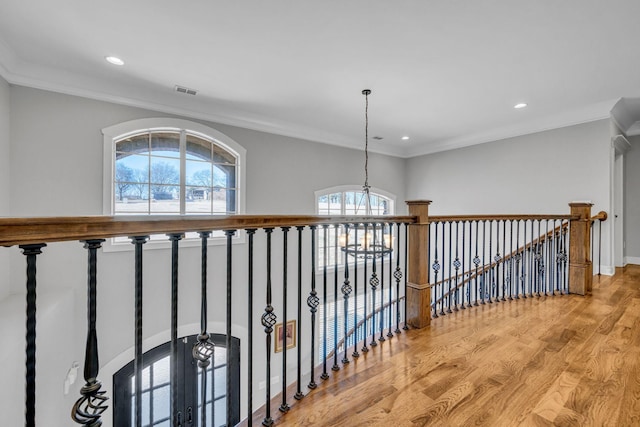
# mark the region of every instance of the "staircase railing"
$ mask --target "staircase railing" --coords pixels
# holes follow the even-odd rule
[[[71,414],[78,424],[98,427],[110,403],[99,378],[97,288],[114,284],[98,282],[97,265],[105,238],[128,237],[133,245],[131,291],[134,296],[133,343],[134,354],[133,425],[142,425],[142,371],[144,364],[145,317],[149,285],[143,277],[146,246],[150,235],[165,235],[171,246],[164,258],[172,272],[163,285],[170,289],[170,325],[171,353],[175,356],[179,324],[178,299],[188,285],[179,282],[181,243],[186,233],[197,232],[200,243],[199,335],[192,352],[203,374],[216,351],[209,334],[223,332],[229,349],[239,327],[246,329],[245,342],[241,347],[240,364],[246,374],[241,396],[244,417],[233,411],[230,376],[226,378],[226,425],[252,424],[255,408],[262,407],[261,423],[268,426],[329,376],[404,330],[428,325],[432,318],[480,304],[544,295],[590,292],[592,276],[590,203],[572,203],[570,215],[428,216],[428,201],[408,202],[410,215],[379,217],[269,216],[244,215],[224,217],[112,217],[0,218],[0,246],[18,246],[26,257],[26,389],[25,426],[36,426],[36,322],[37,260],[60,242],[81,241],[87,253],[87,328],[84,372],[85,384]],[[206,405],[206,393],[201,393],[202,401],[193,425],[213,418],[214,405]],[[208,249],[212,231],[222,232],[226,247],[212,256]],[[225,312],[212,312],[208,304],[212,290],[225,300]],[[170,401],[172,426],[183,416],[174,399],[178,392],[172,383]],[[122,307],[103,307],[100,317],[122,316]],[[273,375],[280,375],[282,388],[278,395],[272,387]],[[224,279],[212,280],[209,267],[224,272]],[[244,246],[234,246],[234,237],[244,232]],[[206,375],[200,375],[201,390],[207,390]],[[176,379],[178,367],[171,363],[171,378]],[[227,350],[227,367],[235,362]],[[276,413],[271,410],[274,400],[280,404]],[[242,300],[240,311],[232,301]],[[221,323],[225,330],[211,330]]]

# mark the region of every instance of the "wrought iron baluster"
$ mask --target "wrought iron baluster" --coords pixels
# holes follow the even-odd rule
[[[301,347],[302,339],[302,235],[305,226],[297,226],[296,229],[298,232],[298,243],[297,247],[298,251],[297,258],[297,273],[298,277],[297,298],[297,362],[297,390],[294,396],[295,400],[300,400],[305,396],[302,392],[302,381],[301,377],[302,359]],[[325,250],[324,254],[325,258],[325,296],[326,294],[326,265],[327,261],[326,246],[327,242],[326,229],[326,225],[324,239]],[[325,360],[326,358],[326,329],[325,331]],[[325,305],[325,318],[326,316],[326,303]]]
[[[375,326],[376,316],[376,291],[379,284],[379,280],[377,276],[376,265],[376,254],[375,252],[377,236],[376,227],[376,223],[372,223],[373,236],[373,240],[372,269],[372,273],[370,281],[370,284],[372,292],[372,307],[371,330],[371,334],[372,338],[370,344],[371,348],[377,346],[377,343],[375,338],[376,334]]]
[[[331,369],[337,371],[341,368],[338,364],[338,292],[338,277],[339,267],[338,244],[339,239],[338,234],[338,228],[337,224],[334,228],[334,276],[333,307],[333,336],[334,340],[333,345],[334,352],[333,359],[333,365]]]
[[[359,223],[353,223],[354,231],[354,239],[355,243],[354,248],[354,301],[353,330],[353,350],[352,357],[356,358],[360,355],[357,348],[359,340],[358,339],[358,329],[359,331],[357,313],[358,315],[358,260],[357,262],[359,256],[358,251],[358,229],[360,225]],[[346,347],[345,352],[346,354]]]
[[[108,408],[106,404],[107,398],[104,391],[100,391],[101,383],[97,379],[99,371],[99,365],[96,323],[97,289],[97,251],[105,240],[101,239],[84,241],[84,248],[88,250],[88,273],[87,312],[88,324],[84,368],[84,378],[86,382],[80,392],[82,397],[76,401],[71,412],[71,417],[76,423],[88,426],[98,426],[102,425],[101,414]]]
[[[384,319],[385,315],[384,304],[384,287],[385,277],[384,254],[385,240],[384,229],[384,225],[382,222],[380,225],[381,234],[380,259],[380,301],[379,324],[379,336],[378,341],[383,342],[386,340],[383,335],[384,327]]]
[[[247,320],[248,328],[248,354],[247,377],[247,423],[248,427],[252,427],[253,409],[253,295],[254,263],[254,237],[257,229],[247,229],[246,232],[248,236],[248,275],[247,279],[248,283]]]
[[[598,274],[600,277],[601,273],[601,263],[602,243],[602,219],[599,219],[598,222],[599,243],[598,246]]]
[[[455,283],[454,304],[455,302],[454,309],[456,311],[458,311],[459,289],[459,270],[461,266],[459,255],[459,242],[460,238],[459,233],[459,221],[455,221],[455,230],[456,234],[455,243],[455,258],[453,262],[453,265],[455,269]]]
[[[271,250],[271,240],[273,228],[265,228],[267,239],[267,245],[266,262],[267,266],[266,297],[266,304],[265,311],[260,319],[266,335],[266,378],[265,417],[262,422],[263,425],[268,426],[274,425],[271,415],[271,335],[273,332],[273,328],[277,321],[277,317],[272,306],[272,301]]]
[[[502,262],[502,296],[501,301],[505,301],[506,287],[508,280],[505,273],[505,262],[504,258],[500,259],[500,253],[497,254],[498,259],[497,263]],[[507,221],[503,220],[499,222],[503,223],[502,224],[502,251],[505,257],[507,256],[506,249],[506,222]],[[499,230],[499,225],[498,228]]]
[[[471,276],[472,266],[472,238],[473,234],[472,229],[473,224],[472,221],[467,221],[469,228],[468,242],[467,275],[467,306],[470,307],[472,306],[471,300],[472,290]]]
[[[344,261],[344,281],[341,290],[344,302],[344,309],[343,313],[344,319],[343,321],[344,325],[344,351],[342,361],[344,365],[350,363],[347,352],[348,346],[348,342],[347,338],[348,334],[348,308],[349,296],[352,291],[349,279],[349,268],[348,257],[345,252]],[[349,224],[345,224],[345,249],[349,244]]]
[[[287,351],[286,335],[287,321],[287,302],[288,268],[288,234],[290,227],[286,226],[281,228],[283,236],[283,280],[282,285],[283,307],[283,318],[282,322],[283,328],[282,361],[282,390],[281,394],[282,400],[279,410],[282,412],[288,412],[290,408],[287,402]],[[227,425],[231,425],[229,422]]]
[[[178,397],[179,392],[178,387],[178,319],[178,285],[179,253],[179,241],[185,236],[182,234],[170,234],[169,238],[171,242],[171,258],[172,260],[171,273],[171,346],[170,350],[171,354],[171,382],[170,386],[171,400],[171,408],[170,412],[173,425],[178,425],[180,413],[178,406]]]
[[[541,221],[537,219],[537,226],[538,230],[537,232],[536,251],[536,255],[535,253],[537,271],[536,272],[536,291],[537,297],[541,297],[541,292],[544,281],[543,279],[544,271],[544,264],[542,250],[543,252],[543,246],[541,240],[542,237],[541,232]]]
[[[200,378],[201,384],[201,390],[200,403],[201,407],[200,420],[201,425],[206,426],[206,412],[207,368],[214,353],[214,344],[210,341],[210,337],[207,331],[207,285],[208,239],[211,235],[211,231],[199,232],[201,240],[201,331],[192,350],[193,357],[197,362],[198,366],[201,370],[201,374]]]
[[[492,259],[493,231],[492,233],[493,219],[489,223],[489,266],[490,282],[489,303],[493,303],[492,297],[493,297],[496,290],[496,270],[492,264]],[[496,302],[497,300],[497,291],[496,293]]]
[[[398,240],[397,246],[398,250],[396,256],[396,268],[394,273],[394,277],[396,281],[396,331],[395,329],[396,334],[401,334],[400,325],[400,282],[402,278],[402,272],[400,266],[400,254],[401,234],[400,236],[401,223],[396,223]],[[429,254],[427,254],[427,261],[429,258]]]
[[[363,345],[361,349],[362,353],[367,353],[369,350],[367,345],[368,331],[368,305],[367,294],[368,288],[367,283],[368,273],[367,269],[368,265],[368,259],[365,255],[364,262],[363,276],[364,284],[363,282],[364,294],[364,312],[363,335]],[[367,242],[368,236],[368,230],[369,224],[364,222],[364,241]],[[368,243],[365,244],[368,245]]]
[[[327,370],[327,321],[328,317],[327,310],[327,276],[329,259],[328,258],[328,229],[329,225],[324,223],[323,228],[323,320],[323,371],[320,378],[324,380],[328,379],[329,377]]]
[[[478,274],[479,276],[478,268],[480,264],[481,260],[479,256],[478,246],[479,242],[479,232],[480,224],[477,219],[475,222],[476,227],[475,228],[475,255],[473,259],[473,262],[475,266],[475,297],[474,306],[479,306],[478,302],[480,298],[480,292],[478,280],[479,279]]]
[[[404,324],[403,329],[408,330],[409,328],[407,324],[407,295],[408,277],[407,273],[408,269],[408,229],[409,223],[404,223],[405,236],[404,265]]]
[[[448,267],[449,265],[447,281],[448,286],[447,299],[447,313],[452,313],[451,297],[452,293],[451,281],[452,277],[452,264],[453,260],[452,255],[452,241],[453,237],[452,228],[452,222],[448,222],[449,226],[448,238],[449,242]],[[445,279],[444,272],[443,268],[443,280]],[[443,259],[444,257],[444,250],[443,252]],[[443,267],[445,264],[443,261]],[[443,236],[444,238],[444,231]]]
[[[142,268],[143,256],[142,245],[148,241],[149,236],[136,236],[131,238],[132,242],[135,246],[135,345],[134,365],[135,379],[135,419],[136,427],[141,427],[142,423],[142,378],[143,356],[142,349],[143,293],[143,272]]]
[[[466,226],[466,222],[462,220],[462,237],[461,246],[462,250],[461,263],[461,268],[462,270],[461,275],[462,279],[461,298],[461,304],[460,309],[466,309],[465,304],[465,284],[467,287],[467,294],[469,290],[468,283],[465,279],[465,250]]]
[[[232,252],[232,239],[237,230],[225,230],[226,242],[226,329],[226,348],[231,350],[232,334]],[[226,374],[226,422],[228,426],[233,425],[232,387],[231,376]],[[226,356],[226,365],[228,370],[232,365],[232,352],[227,349]],[[212,402],[212,410],[215,410],[215,406]],[[214,397],[212,391],[212,399]],[[283,376],[284,380],[287,378]]]
[[[387,337],[393,337],[392,326],[392,320],[393,306],[392,302],[393,282],[393,259],[392,252],[389,253],[388,276],[388,328]],[[393,247],[393,225],[388,222],[387,226],[389,230],[389,238],[388,247],[391,248]]]
[[[483,220],[482,246],[482,279],[481,284],[482,300],[482,304],[486,304],[486,299],[487,293],[486,286],[487,288],[486,277],[486,259],[485,255],[486,243],[486,222],[487,221]]]
[[[42,248],[46,246],[45,243],[37,244],[23,245],[19,246],[26,258],[27,265],[26,270],[27,279],[26,284],[26,348],[25,399],[25,427],[35,427],[36,376],[36,301],[37,297],[36,264],[37,255],[42,254]]]
[[[438,223],[434,223],[434,259],[432,267],[434,274],[434,288],[433,311],[433,317],[436,318],[438,317],[437,305],[438,301],[437,295],[438,285],[438,275],[440,268],[440,264],[438,258]],[[444,311],[440,313],[444,316]],[[406,298],[406,292],[405,295]],[[442,303],[441,306],[442,309]]]
[[[311,364],[310,381],[308,385],[308,389],[314,389],[318,386],[315,381],[315,340],[316,318],[316,314],[320,301],[316,289],[316,232],[317,226],[311,224],[310,228],[311,234],[311,289],[309,297],[307,299],[307,304],[310,309],[311,317],[311,349],[310,360]]]
[[[509,293],[509,300],[513,300],[514,264],[513,240],[514,224],[514,220],[509,220],[510,225],[509,252],[510,256],[509,260],[509,264],[507,272],[507,276],[506,276]]]

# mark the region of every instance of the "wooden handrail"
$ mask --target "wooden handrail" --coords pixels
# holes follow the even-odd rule
[[[349,223],[414,223],[416,219],[410,216],[378,216],[374,217],[352,216],[277,215],[231,215],[227,216],[98,216],[66,217],[0,218],[0,246],[9,246],[39,243],[83,240],[140,235],[178,233],[197,231],[224,230],[233,230],[290,226],[301,226]]]
[[[491,221],[514,220],[567,220],[578,219],[578,216],[566,215],[529,214],[509,214],[505,215],[501,214],[496,214],[492,215],[465,215],[429,216],[429,223],[438,222],[451,222],[474,221]]]
[[[605,211],[601,211],[596,215],[591,217],[591,221],[593,222],[597,220],[604,221],[605,221],[608,219],[608,215]]]

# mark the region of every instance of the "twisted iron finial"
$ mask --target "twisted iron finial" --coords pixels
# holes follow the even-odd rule
[[[77,423],[89,427],[98,427],[102,425],[101,416],[109,406],[105,404],[108,399],[104,391],[100,391],[101,383],[96,380],[90,380],[82,388],[80,392],[82,397],[76,401],[72,409],[71,418]]]

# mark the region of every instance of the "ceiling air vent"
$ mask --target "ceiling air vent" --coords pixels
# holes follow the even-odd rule
[[[176,85],[175,88],[175,89],[177,92],[186,94],[191,95],[196,95],[197,93],[197,91],[193,89],[191,89],[184,87]]]
[[[383,139],[383,137],[379,136],[373,136],[372,139],[379,141]]]

